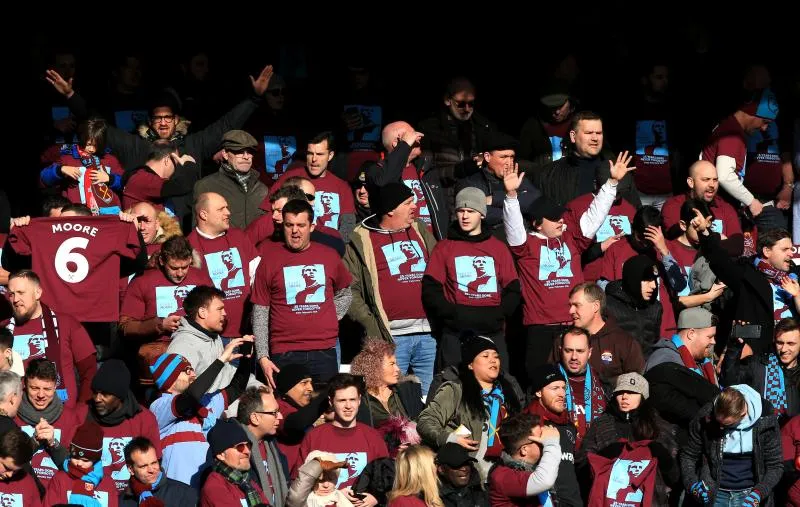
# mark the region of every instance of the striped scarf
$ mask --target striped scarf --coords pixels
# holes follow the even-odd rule
[[[705,358],[699,368],[697,362],[694,358],[689,350],[683,343],[678,335],[673,335],[671,341],[677,348],[684,366],[688,368],[699,375],[703,376],[707,380],[715,386],[719,386],[713,363],[709,358]]]
[[[54,363],[57,372],[56,389],[56,393],[63,403],[68,401],[68,393],[64,383],[61,364],[61,347],[58,326],[58,321],[55,314],[49,307],[40,302],[41,310],[41,320],[42,338],[47,344],[45,354],[46,359]],[[6,326],[13,336],[16,325],[15,317],[11,317]]]
[[[764,390],[763,395],[773,406],[777,415],[785,415],[788,409],[788,404],[786,394],[785,378],[783,370],[776,354],[769,354],[768,359],[768,363],[765,369]]]
[[[497,434],[499,427],[506,415],[506,410],[504,404],[504,395],[499,383],[495,383],[491,390],[482,390],[482,397],[484,405],[489,416],[487,423],[487,451],[496,445],[499,441]]]

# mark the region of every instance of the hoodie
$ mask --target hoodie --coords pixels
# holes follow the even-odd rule
[[[622,279],[611,282],[606,288],[607,302],[607,313],[616,320],[617,325],[629,333],[640,341],[644,353],[647,357],[651,349],[659,341],[661,322],[663,314],[663,306],[655,296],[659,290],[658,285],[654,292],[654,296],[648,301],[644,300],[641,291],[641,282],[647,278],[652,279],[656,263],[649,257],[645,255],[638,255],[625,261],[622,272]]]
[[[455,334],[468,329],[481,333],[502,332],[505,320],[514,312],[520,302],[520,286],[513,260],[507,246],[492,236],[492,231],[483,220],[480,234],[471,236],[461,230],[457,222],[452,222],[448,232],[448,239],[440,241],[433,250],[422,283],[422,298],[427,314]],[[482,259],[484,278],[478,275],[477,261]]]
[[[172,340],[166,352],[179,354],[187,359],[198,375],[207,369],[222,353],[224,349],[224,345],[218,334],[203,329],[198,325],[190,321],[186,317],[182,317],[178,328],[172,335]],[[237,367],[227,362],[207,392],[215,392],[228,386],[233,378]]]
[[[762,404],[760,396],[754,389],[744,384],[730,386],[744,395],[747,406],[747,413],[738,424],[731,428],[723,428],[722,453],[722,461],[720,483],[721,488],[734,490],[750,488],[755,484],[755,478],[753,464],[753,427],[762,414]]]

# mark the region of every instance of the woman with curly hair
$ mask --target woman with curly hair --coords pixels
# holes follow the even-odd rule
[[[367,408],[360,411],[359,420],[374,427],[378,427],[391,416],[401,416],[411,420],[415,420],[424,407],[421,397],[421,384],[411,378],[400,378],[400,371],[396,361],[394,344],[377,338],[367,338],[360,353],[354,357],[351,363],[351,374],[362,376],[365,380],[367,395],[366,403],[361,405]]]

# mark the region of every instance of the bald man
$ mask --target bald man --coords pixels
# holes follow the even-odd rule
[[[708,161],[701,160],[694,163],[689,169],[689,175],[687,179],[688,191],[684,194],[671,197],[666,201],[662,209],[665,230],[668,238],[673,239],[678,237],[683,233],[679,225],[681,207],[687,198],[702,200],[706,202],[714,216],[713,231],[721,234],[726,240],[723,244],[726,250],[733,256],[741,255],[743,248],[743,235],[741,225],[736,210],[729,204],[718,196],[719,184],[716,166]]]
[[[225,292],[225,310],[227,314],[226,326],[221,335],[228,337],[238,337],[247,333],[246,324],[242,319],[245,303],[250,294],[250,289],[260,258],[255,247],[243,231],[230,225],[231,212],[227,201],[222,195],[212,192],[206,192],[197,196],[194,210],[196,227],[187,238],[194,249],[204,257],[203,265],[215,287]]]
[[[449,224],[449,209],[451,205],[442,183],[439,170],[431,164],[430,157],[422,157],[421,142],[424,136],[418,132],[407,122],[399,121],[387,125],[382,132],[382,141],[387,153],[385,160],[379,161],[367,170],[367,185],[372,209],[380,209],[375,204],[380,198],[380,188],[392,182],[401,182],[412,190],[417,211],[417,217],[422,220],[438,240],[445,238]]]

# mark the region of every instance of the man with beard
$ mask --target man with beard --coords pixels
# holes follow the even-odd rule
[[[178,329],[181,317],[185,315],[183,301],[190,290],[199,285],[211,285],[211,281],[206,272],[200,268],[200,260],[194,257],[195,253],[189,241],[183,235],[168,239],[150,262],[155,265],[133,280],[128,287],[121,309],[120,330],[130,346],[137,349],[139,384],[149,386],[154,383],[148,368],[154,358],[165,352],[171,338],[171,334]]]
[[[560,505],[583,506],[574,463],[574,454],[576,449],[577,433],[575,425],[570,420],[570,416],[566,404],[566,379],[557,366],[547,364],[538,366],[531,375],[531,389],[536,397],[523,412],[541,417],[543,423],[553,425],[558,431],[560,439],[561,459],[554,489]]]
[[[29,363],[26,372],[24,390],[21,403],[15,419],[16,424],[39,444],[30,463],[34,473],[45,488],[60,467],[56,465],[62,463],[68,456],[69,445],[75,430],[80,422],[78,414],[74,409],[65,408],[60,399],[56,395],[57,372],[54,363],[44,359],[35,359]]]
[[[375,505],[377,500],[370,494],[366,492],[366,498],[360,499],[353,496],[349,487],[353,485],[367,463],[388,456],[387,446],[377,431],[367,425],[357,422],[356,417],[361,400],[361,380],[349,374],[338,374],[331,381],[329,387],[329,400],[334,412],[334,418],[332,422],[318,426],[307,433],[300,447],[299,462],[304,463],[307,455],[316,449],[336,455],[337,461],[346,461],[349,465],[341,470],[336,487],[344,490],[351,502],[364,502],[368,505]]]
[[[662,208],[662,214],[667,237],[672,239],[681,235],[680,222],[680,211],[684,202],[692,199],[705,202],[714,217],[712,224],[712,231],[720,234],[723,238],[723,244],[731,256],[740,256],[743,248],[743,238],[741,224],[735,209],[718,195],[719,183],[717,169],[711,162],[701,160],[691,164],[686,182],[689,188],[687,192],[667,199]]]
[[[96,422],[102,429],[102,458],[103,466],[115,470],[111,474],[118,492],[124,491],[128,484],[128,473],[119,472],[124,465],[124,447],[133,437],[144,436],[152,441],[156,447],[159,458],[161,457],[161,443],[157,421],[152,412],[140,405],[130,390],[131,380],[130,372],[123,362],[117,359],[112,359],[103,363],[93,380],[91,385],[93,397],[87,406],[86,419]],[[114,462],[119,462],[120,467],[114,468]]]
[[[90,386],[96,371],[96,353],[95,348],[84,328],[72,317],[63,313],[56,313],[40,301],[44,290],[37,274],[29,270],[22,270],[11,274],[8,289],[9,299],[13,308],[13,317],[3,325],[14,334],[14,347],[24,359],[25,368],[33,359],[45,358],[56,364],[57,378],[56,393],[66,407],[71,409],[91,398]],[[35,355],[30,355],[30,342],[39,343]]]

